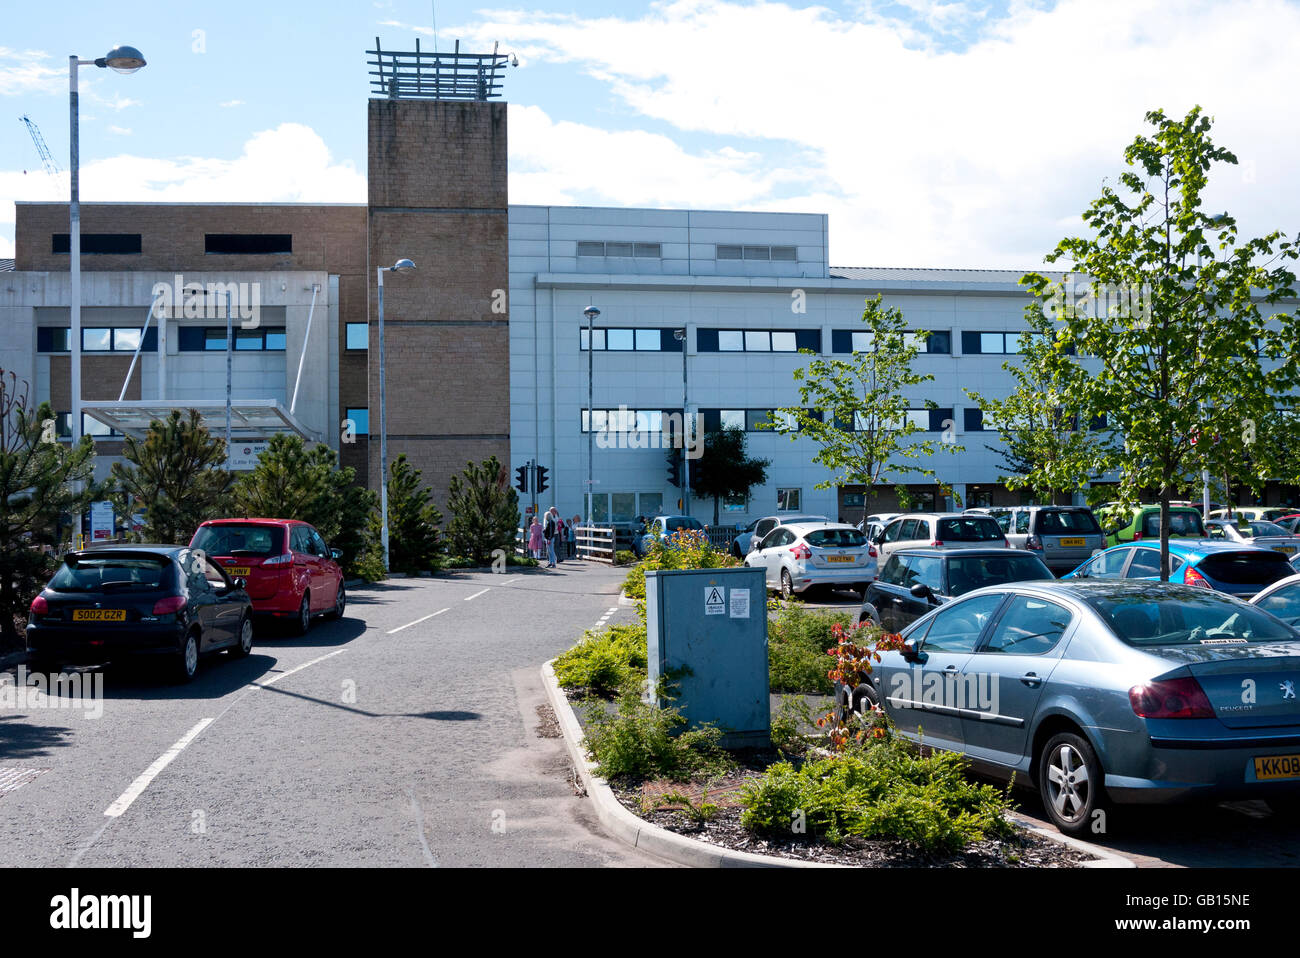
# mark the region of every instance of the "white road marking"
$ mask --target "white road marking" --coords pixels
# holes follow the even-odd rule
[[[386,634],[391,635],[450,610],[445,608],[388,631]]]
[[[148,786],[156,776],[162,772],[205,728],[213,722],[214,718],[205,718],[199,722],[151,765],[103,812],[108,817],[120,817]]]
[[[484,594],[491,589],[486,588],[482,590],[469,596],[465,597],[464,601],[470,601]]]
[[[254,687],[266,687],[271,685],[280,680],[329,658],[347,651],[346,649],[331,652],[297,666],[285,672],[276,675],[268,679],[252,683]]]
[[[498,584],[503,586],[514,582],[519,580],[523,578],[522,576],[514,576],[498,582]]]
[[[414,812],[420,840],[424,857],[429,867],[438,867],[438,863],[433,856],[426,839],[424,829],[424,817],[422,809],[416,797],[413,789],[408,789],[408,796],[411,802],[412,811]]]
[[[611,607],[601,617],[593,628],[595,629],[599,629],[605,626],[612,615],[618,611],[617,607]]]

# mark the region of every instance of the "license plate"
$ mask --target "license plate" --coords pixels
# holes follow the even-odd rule
[[[1272,551],[1276,551],[1289,554],[1296,552],[1296,546],[1274,546]]]
[[[83,609],[73,610],[73,621],[125,621],[126,615],[126,610]]]
[[[1083,547],[1087,544],[1084,538],[1061,538],[1058,544],[1062,547]]]
[[[827,561],[831,563],[851,563],[855,560],[850,556],[827,556]]]
[[[250,573],[250,567],[242,566],[231,566],[225,568],[226,573],[232,577],[247,577]]]
[[[1295,779],[1300,777],[1300,755],[1288,755],[1284,756],[1262,757],[1254,757],[1255,773],[1257,780]]]

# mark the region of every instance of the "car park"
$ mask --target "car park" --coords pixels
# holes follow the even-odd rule
[[[805,594],[812,590],[841,588],[863,593],[878,571],[877,550],[859,530],[847,524],[824,522],[804,522],[778,525],[745,558],[745,566],[764,569],[766,588],[780,591],[784,598]]]
[[[1250,545],[1206,540],[1169,540],[1170,582],[1224,592],[1243,598],[1249,598],[1274,582],[1291,574],[1292,570],[1285,555]],[[1158,540],[1110,547],[1066,575],[1063,579],[1127,579],[1160,580],[1160,548]]]
[[[791,515],[787,516],[771,515],[755,519],[745,526],[733,540],[728,551],[737,559],[743,559],[753,548],[756,543],[760,541],[778,525],[803,522],[830,522],[829,518],[821,515]]]
[[[164,545],[103,546],[70,551],[43,590],[31,601],[25,639],[30,661],[37,671],[55,671],[65,665],[94,665],[127,658],[150,658],[164,662],[176,680],[186,682],[196,675],[201,656],[226,649],[233,657],[248,656],[253,645],[252,604],[241,577],[233,579],[209,558],[189,547]]]
[[[202,551],[230,575],[245,578],[255,616],[265,620],[277,620],[287,623],[296,634],[306,634],[315,616],[342,618],[346,605],[346,591],[342,569],[338,562],[341,552],[329,548],[317,530],[308,523],[297,520],[253,518],[249,519],[217,519],[201,523],[191,540],[190,547]]]
[[[1264,799],[1277,813],[1292,814],[1300,804],[1300,698],[1284,692],[1300,683],[1300,632],[1264,611],[1223,593],[1164,583],[1064,580],[1011,583],[978,589],[930,612],[903,630],[900,650],[883,652],[867,683],[849,693],[857,710],[880,704],[904,738],[964,754],[976,770],[1037,788],[1048,815],[1063,832],[1086,836],[1108,809],[1128,804]],[[1248,701],[1241,692],[1246,679],[1256,684],[1260,694]]]
[[[896,550],[884,563],[877,578],[868,587],[854,623],[872,622],[890,632],[897,632],[933,609],[978,588],[1010,582],[1054,579],[1053,575],[1037,554],[1011,553],[1002,548],[949,550],[926,547]]]
[[[924,546],[958,548],[1011,547],[995,520],[990,516],[959,513],[918,513],[902,515],[891,520],[873,541],[880,551],[880,558],[883,562],[897,549]]]
[[[1012,547],[1038,553],[1050,570],[1059,575],[1074,569],[1082,561],[1106,546],[1106,539],[1091,509],[1077,506],[1024,506],[998,510],[992,514]]]
[[[1205,523],[1207,538],[1213,541],[1226,541],[1243,543],[1280,552],[1289,557],[1300,552],[1300,539],[1275,523],[1262,520],[1245,520],[1231,521],[1224,519],[1211,519]]]
[[[1139,505],[1125,511],[1118,508],[1113,504],[1106,504],[1098,510],[1108,546],[1147,539],[1160,539],[1160,505]],[[1205,538],[1205,531],[1202,518],[1198,510],[1190,506],[1171,504],[1169,508],[1169,538]]]

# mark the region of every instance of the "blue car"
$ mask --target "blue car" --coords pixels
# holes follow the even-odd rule
[[[1295,572],[1286,555],[1276,551],[1232,542],[1172,538],[1169,542],[1170,566],[1169,582],[1219,591],[1242,598],[1248,599],[1273,583]],[[1131,579],[1160,581],[1160,543],[1146,541],[1113,546],[1099,553],[1062,578],[1067,579]]]

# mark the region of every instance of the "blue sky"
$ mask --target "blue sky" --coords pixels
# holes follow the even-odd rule
[[[1059,238],[1079,229],[1079,215],[1106,178],[1120,172],[1123,147],[1143,128],[1142,113],[1157,106],[1176,114],[1199,102],[1216,120],[1215,139],[1236,152],[1242,165],[1214,173],[1207,204],[1234,212],[1246,234],[1300,226],[1300,151],[1291,118],[1300,65],[1300,6],[1293,0],[1041,0],[892,0],[816,4],[690,0],[656,3],[437,3],[438,45],[517,52],[522,65],[509,71],[511,202],[812,211],[831,214],[831,260],[838,265],[1035,268]],[[124,1],[117,4],[67,2],[10,9],[0,47],[0,97],[8,133],[0,138],[0,256],[12,255],[14,200],[66,198],[68,54],[97,57],[119,41],[140,47],[150,65],[131,77],[89,67],[81,68],[83,200],[364,202],[366,56],[377,34],[387,49],[433,45],[434,5],[424,0],[192,4]],[[46,176],[19,116],[32,116],[65,174],[61,181]]]

